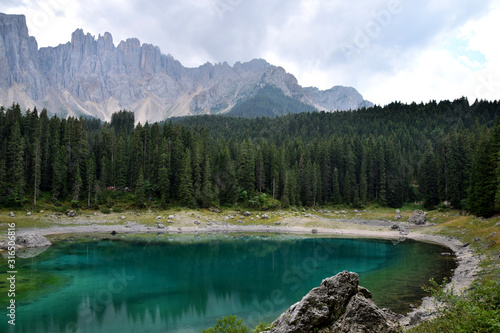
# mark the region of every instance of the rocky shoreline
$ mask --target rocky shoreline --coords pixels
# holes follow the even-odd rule
[[[402,231],[391,230],[391,222],[387,222],[363,220],[358,221],[350,220],[349,222],[339,221],[342,228],[331,228],[279,225],[274,226],[268,225],[238,225],[226,223],[214,223],[210,225],[200,225],[192,226],[184,224],[180,227],[170,226],[159,228],[132,222],[110,225],[99,224],[62,226],[54,226],[46,228],[33,228],[21,229],[17,231],[19,236],[26,234],[35,234],[43,236],[69,234],[89,234],[98,233],[121,234],[138,234],[153,233],[176,234],[227,233],[247,232],[252,233],[312,234],[330,236],[394,239],[400,241],[408,239],[439,244],[448,247],[456,256],[457,267],[454,272],[452,279],[446,288],[453,288],[457,293],[466,290],[478,275],[480,258],[469,246],[454,238],[422,233],[419,228],[409,233],[406,225]],[[400,325],[405,326],[415,325],[418,321],[432,318],[436,313],[436,304],[432,297],[427,297],[422,300],[422,304],[416,309],[400,319]],[[362,228],[367,226],[378,227],[377,230]]]

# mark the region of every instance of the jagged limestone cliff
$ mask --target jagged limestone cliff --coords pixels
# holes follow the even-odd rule
[[[133,38],[122,41],[116,47],[110,32],[95,37],[78,29],[72,34],[70,42],[53,47],[38,48],[35,38],[29,36],[25,16],[0,14],[0,105],[9,105],[16,101],[24,108],[45,107],[51,112],[63,115],[89,115],[108,121],[112,113],[124,109],[134,111],[138,121],[160,121],[172,116],[225,113],[239,102],[253,96],[265,85],[277,86],[283,94],[322,110],[347,110],[371,105],[353,88],[337,86],[329,90],[321,91],[316,88],[304,88],[299,85],[295,77],[280,67],[274,66],[259,58],[245,63],[236,62],[233,67],[226,63],[214,64],[207,63],[196,68],[186,68],[170,55],[162,54],[159,48],[150,44],[141,44],[138,39]]]

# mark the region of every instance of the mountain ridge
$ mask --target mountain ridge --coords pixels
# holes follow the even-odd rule
[[[203,114],[217,114],[229,112],[238,103],[254,96],[266,85],[277,87],[285,95],[320,110],[332,111],[353,109],[372,106],[354,88],[338,86],[323,91],[313,87],[302,88],[294,76],[281,67],[272,65],[262,59],[254,59],[247,62],[237,62],[231,67],[227,62],[212,64],[208,62],[196,68],[185,67],[170,54],[163,54],[157,45],[142,43],[136,38],[129,38],[115,46],[112,35],[108,32],[96,37],[79,29],[75,30],[67,43],[52,47],[39,48],[36,39],[29,35],[25,15],[9,15],[0,13],[0,105],[9,105],[16,101],[24,108],[45,107],[51,112],[62,116],[81,115],[97,117],[103,120],[110,120],[111,114],[124,108],[135,113],[137,121],[160,121],[170,117]]]

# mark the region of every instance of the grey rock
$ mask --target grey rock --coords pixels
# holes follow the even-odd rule
[[[9,212],[9,216],[11,217],[15,217],[15,214],[13,212]]]
[[[263,219],[270,219],[270,216],[266,215],[268,214],[264,214],[260,217]]]
[[[158,223],[157,226],[157,228],[162,229],[166,228],[165,227],[162,223]]]
[[[242,215],[245,217],[247,217],[251,215],[252,214],[248,211],[245,211]]]
[[[162,216],[158,216],[154,219],[157,220],[161,220],[162,218]]]
[[[316,229],[312,229],[311,232],[313,234],[317,234],[318,232],[318,230]]]
[[[43,236],[36,233],[25,233],[19,234],[19,232],[16,236],[15,245],[25,248],[30,248],[47,247],[53,244],[48,239]],[[1,244],[0,248],[4,249],[8,249],[8,240],[6,240]]]
[[[426,223],[426,219],[427,213],[421,210],[415,210],[412,215],[408,220],[408,222],[413,223],[417,225],[422,225]]]
[[[175,216],[173,215],[169,215],[168,219],[171,220],[175,219]]]
[[[398,230],[399,229],[399,225],[395,224],[394,223],[391,227],[392,230]]]
[[[491,241],[487,246],[487,248],[490,248],[494,246],[495,244],[496,246],[496,241]]]
[[[363,287],[359,287],[359,279],[358,274],[344,271],[335,276],[323,280],[320,286],[311,290],[302,300],[294,304],[273,322],[273,328],[268,332],[275,333],[329,332],[376,332],[380,333],[397,332],[399,328],[397,315],[386,309],[379,309],[371,299],[371,293]]]
[[[299,85],[295,77],[280,67],[272,65],[261,59],[255,59],[245,63],[237,62],[231,67],[226,62],[217,64],[207,63],[196,68],[187,68],[171,56],[163,54],[158,47],[130,38],[115,46],[112,35],[107,32],[97,37],[78,29],[71,36],[71,41],[54,47],[39,47],[34,37],[29,36],[25,16],[0,14],[0,105],[11,105],[13,101],[20,103],[22,108],[32,107],[44,108],[69,116],[87,115],[109,121],[112,113],[124,109],[134,111],[136,121],[160,121],[173,116],[224,113],[238,102],[255,96],[262,87],[269,85],[277,87],[284,95],[322,110],[347,110],[371,106],[354,88],[338,86],[323,91],[316,88],[304,88]],[[9,100],[9,96],[15,96],[16,101]]]
[[[122,220],[125,220],[127,218],[124,216],[120,216],[121,221]]]
[[[485,238],[487,240],[488,240],[493,237],[497,235],[497,232],[494,232],[492,233]]]
[[[222,212],[219,208],[213,207],[212,207],[209,209],[211,212],[218,213],[222,213]]]
[[[75,210],[71,210],[65,214],[69,217],[75,217],[77,214]]]
[[[33,214],[30,212],[28,212],[27,211],[26,216],[30,216]]]
[[[196,225],[200,225],[200,222],[197,220],[195,220],[194,223]]]

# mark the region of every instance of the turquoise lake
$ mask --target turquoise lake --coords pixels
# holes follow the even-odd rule
[[[380,307],[388,307],[400,313],[407,313],[410,303],[417,304],[424,294],[421,288],[431,277],[440,282],[446,276],[450,276],[455,264],[453,258],[440,255],[450,250],[437,245],[408,240],[399,243],[387,240],[323,238],[288,235],[265,236],[251,235],[166,235],[151,238],[121,239],[119,235],[111,239],[66,240],[58,242],[36,257],[22,259],[17,257],[16,327],[8,326],[5,308],[8,300],[5,292],[6,278],[1,280],[2,321],[0,325],[0,332],[120,332],[197,332],[214,325],[218,317],[233,314],[243,319],[246,325],[253,328],[261,321],[270,322],[314,287],[318,286],[322,280],[344,270],[356,272],[360,275],[360,284],[374,293],[374,299]],[[2,257],[1,270],[6,273],[6,259]],[[35,287],[22,288],[23,284]]]

